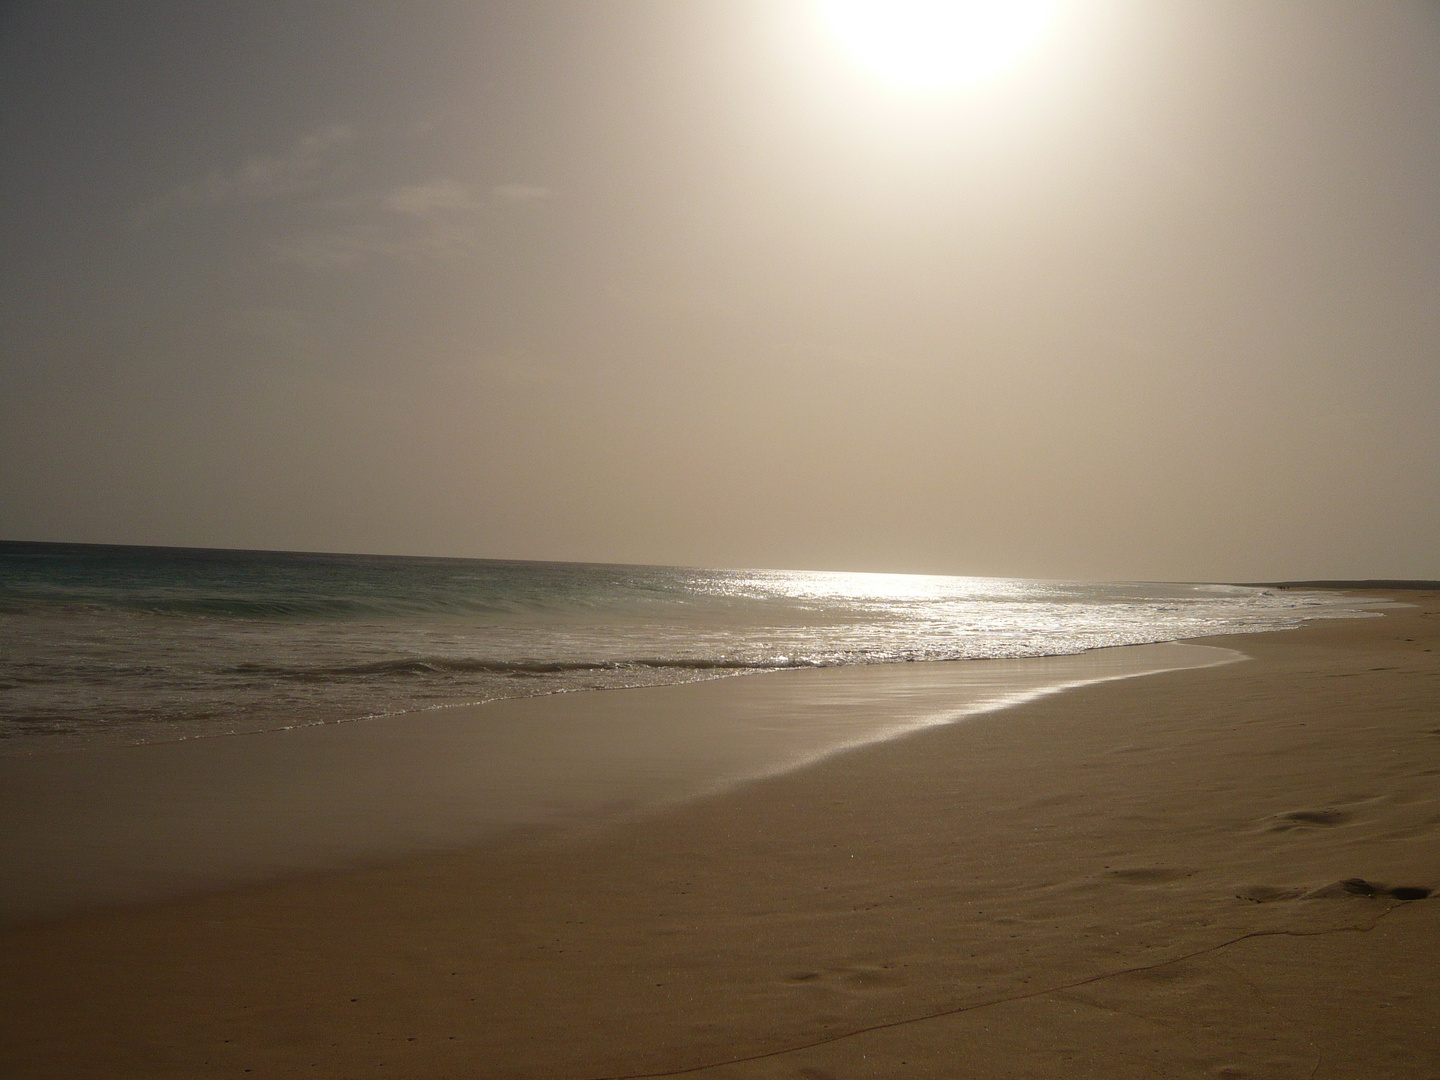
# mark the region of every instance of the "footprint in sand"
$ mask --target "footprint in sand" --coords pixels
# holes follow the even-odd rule
[[[1126,868],[1111,870],[1109,876],[1129,884],[1143,885],[1168,883],[1186,878],[1192,875],[1196,871],[1182,868],[1148,867]]]
[[[1431,895],[1432,890],[1423,887],[1407,886],[1397,886],[1387,890],[1389,896],[1395,899],[1407,901],[1426,899]]]
[[[1432,895],[1433,889],[1420,886],[1390,886],[1356,877],[1334,882],[1324,887],[1307,892],[1301,888],[1266,885],[1251,885],[1240,887],[1234,896],[1239,899],[1261,904],[1296,899],[1313,899],[1353,897],[1382,898],[1410,901],[1426,899]]]
[[[1389,887],[1380,883],[1357,877],[1341,880],[1306,894],[1305,899],[1320,898],[1339,898],[1354,896],[1372,898],[1388,898],[1405,901],[1424,900],[1432,895],[1433,889],[1419,886],[1399,886]]]
[[[1287,831],[1304,825],[1327,826],[1336,826],[1345,824],[1353,820],[1355,816],[1352,812],[1332,807],[1319,809],[1306,809],[1289,812],[1278,815],[1269,826],[1269,831]]]
[[[850,990],[865,990],[881,988],[899,983],[900,979],[897,973],[893,971],[893,965],[879,966],[854,966],[830,968],[820,971],[804,971],[789,975],[787,981],[796,984],[825,985],[837,986]]]
[[[1236,898],[1256,903],[1269,903],[1297,899],[1304,895],[1304,890],[1299,888],[1265,885],[1249,885],[1241,888],[1236,894]]]

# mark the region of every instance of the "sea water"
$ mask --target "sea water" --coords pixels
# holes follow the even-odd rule
[[[808,571],[746,570],[0,542],[0,752],[176,740],[413,713],[438,707],[582,690],[667,684],[779,669],[1071,655],[1104,647],[1287,628],[1311,617],[1341,613],[1329,594],[1216,584],[1100,583]]]

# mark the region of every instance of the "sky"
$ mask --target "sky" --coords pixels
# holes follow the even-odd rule
[[[1065,2],[1008,67],[965,81],[908,80],[866,61],[812,2],[411,3],[10,1],[0,12],[0,539],[1093,579],[1242,580],[1440,576],[1440,4]]]

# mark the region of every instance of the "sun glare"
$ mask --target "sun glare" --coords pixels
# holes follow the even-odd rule
[[[818,0],[819,11],[831,34],[855,59],[883,80],[902,88],[922,90],[956,89],[986,81],[1018,62],[1042,37],[1059,6],[1059,0],[823,0]]]

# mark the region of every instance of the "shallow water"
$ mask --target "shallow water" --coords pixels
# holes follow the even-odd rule
[[[1339,613],[1333,595],[1218,585],[1047,582],[980,578],[737,570],[0,543],[0,754],[267,730],[566,691],[686,682],[775,669],[1067,655],[1095,648],[1291,627],[1305,618]]]

